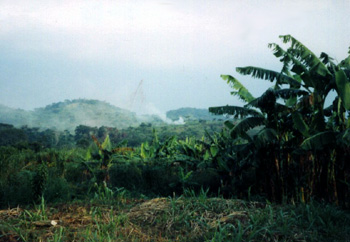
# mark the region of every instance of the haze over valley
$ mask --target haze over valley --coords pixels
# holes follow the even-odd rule
[[[107,126],[108,127],[115,127],[119,129],[138,126],[142,123],[150,123],[155,126],[169,124],[184,124],[185,120],[211,120],[219,118],[213,115],[206,109],[184,108],[177,110],[172,110],[160,116],[156,114],[137,114],[134,112],[114,106],[106,102],[95,100],[77,99],[75,100],[66,100],[62,102],[52,104],[45,107],[39,108],[29,111],[21,109],[15,109],[0,105],[0,123],[12,124],[16,127],[26,126],[31,127],[38,127],[42,129],[55,129],[61,131],[67,130],[73,133],[76,127],[80,125],[95,127]]]

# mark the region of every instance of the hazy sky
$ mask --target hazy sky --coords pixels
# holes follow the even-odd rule
[[[271,85],[265,81],[252,79],[241,76],[235,72],[235,67],[253,65],[280,71],[280,64],[267,47],[268,43],[274,42],[283,45],[278,36],[284,34],[291,34],[319,55],[322,51],[328,53],[339,61],[346,57],[350,43],[350,0],[274,0],[229,0],[178,0],[174,1],[162,0],[147,1],[115,0],[83,1],[75,0],[37,1],[31,0],[0,0],[0,103],[15,108],[32,109],[67,99],[83,98],[104,100],[119,107],[140,110],[140,103],[147,112],[159,110],[163,111],[183,107],[192,107],[205,108],[212,106],[231,104],[239,104],[239,100],[229,94],[231,88],[220,78],[220,74],[230,74],[241,80],[254,95],[258,95]],[[142,88],[134,95],[141,80]]]

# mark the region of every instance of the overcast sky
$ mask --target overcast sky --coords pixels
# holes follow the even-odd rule
[[[97,1],[81,0],[40,1],[28,0],[0,0],[0,103],[14,108],[31,109],[68,99],[86,98],[103,100],[120,107],[144,112],[163,111],[183,107],[207,108],[213,106],[241,103],[234,97],[230,96],[230,87],[220,78],[220,74],[230,74],[240,79],[255,96],[260,95],[271,83],[241,76],[235,72],[235,67],[253,65],[279,71],[281,67],[266,44],[274,42],[282,45],[278,35],[290,34],[302,42],[318,55],[323,51],[340,61],[346,57],[350,43],[350,0],[317,0],[313,1],[285,0],[229,0],[183,0],[156,0],[152,1],[102,0]]]

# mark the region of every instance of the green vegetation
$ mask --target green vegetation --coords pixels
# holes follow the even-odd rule
[[[88,126],[105,126],[121,128],[126,128],[132,126],[137,126],[143,122],[150,122],[156,124],[160,124],[165,123],[158,117],[149,115],[139,116],[132,112],[114,106],[105,102],[94,100],[77,99],[79,100],[67,100],[63,102],[54,103],[43,108],[39,108],[32,111],[26,111],[17,109],[13,109],[0,105],[0,123],[6,123],[11,124],[17,127],[26,126],[31,128],[39,126],[42,129],[54,129],[60,131],[67,130],[71,132],[74,132],[75,127],[82,124]]]
[[[350,56],[337,64],[324,52],[319,58],[306,47],[290,35],[281,36],[282,42],[290,45],[286,51],[277,44],[269,44],[274,54],[283,64],[282,70],[278,72],[250,66],[236,69],[239,73],[272,82],[275,86],[269,89],[258,98],[254,98],[244,86],[234,77],[227,75],[221,76],[235,89],[232,93],[247,103],[244,107],[227,106],[210,108],[210,111],[219,114],[229,114],[243,119],[236,124],[226,120],[225,124],[230,131],[230,135],[233,140],[233,146],[230,153],[233,158],[230,164],[244,163],[250,168],[228,169],[233,177],[239,177],[249,170],[256,178],[249,182],[246,178],[242,180],[253,194],[263,194],[271,201],[282,202],[285,198],[289,201],[308,201],[314,198],[336,203],[348,207],[350,199],[350,173],[348,162],[350,158],[349,147],[349,128],[350,124],[348,118],[350,90]],[[332,91],[338,93],[330,107],[325,107],[325,101]],[[252,134],[247,131],[258,127],[259,131]]]
[[[350,89],[350,56],[337,64],[323,52],[319,59],[307,48],[291,36],[280,36],[284,43],[289,45],[286,51],[276,44],[270,44],[274,54],[282,63],[282,70],[278,72],[255,67],[236,68],[239,73],[270,81],[275,85],[256,98],[234,77],[227,75],[221,76],[233,89],[232,93],[247,103],[242,107],[231,106],[213,107],[209,111],[218,114],[226,114],[235,120],[217,121],[188,121],[183,125],[164,125],[155,126],[146,122],[134,127],[119,129],[106,126],[98,127],[79,124],[73,133],[24,127],[19,128],[6,124],[0,124],[0,208],[0,241],[346,241],[350,236],[350,206],[349,129]],[[337,94],[331,106],[325,107],[326,99],[332,91]],[[68,103],[49,106],[49,110],[62,110],[60,106]]]
[[[157,198],[149,200],[131,198],[124,190],[119,190],[111,197],[100,198],[82,202],[75,202],[68,204],[58,204],[48,207],[43,199],[39,205],[29,209],[15,208],[0,211],[0,241],[140,241],[296,241],[346,241],[350,234],[349,222],[350,216],[337,208],[329,205],[316,203],[280,206],[261,203],[207,197],[205,190],[196,196],[190,191],[179,197]]]

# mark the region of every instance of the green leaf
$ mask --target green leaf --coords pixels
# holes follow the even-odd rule
[[[345,109],[348,110],[350,109],[350,83],[344,71],[342,70],[340,70],[335,73],[336,88],[337,86],[336,90],[341,99]]]
[[[304,137],[309,137],[309,129],[308,125],[304,122],[302,115],[298,112],[294,112],[293,114],[292,112],[292,117],[294,125],[294,129],[295,127],[299,132],[303,134]]]
[[[340,134],[341,135],[340,139],[337,140],[342,144],[347,145],[345,146],[350,146],[350,129],[347,129]]]
[[[306,67],[296,58],[290,53],[289,52],[284,50],[278,45],[274,43],[272,43],[267,46],[272,49],[274,55],[278,58],[280,58],[280,61],[283,62],[283,69],[282,67],[284,73],[287,73],[287,69],[288,71],[290,69],[290,65],[293,64],[291,71],[292,71],[299,75],[307,71]]]
[[[228,106],[212,107],[210,107],[208,111],[217,115],[232,115],[236,118],[242,117],[253,116],[257,117],[258,116],[262,116],[262,114],[261,113],[249,108],[236,106],[230,106],[226,105]]]
[[[320,150],[327,146],[331,145],[331,144],[335,145],[336,143],[336,133],[332,131],[324,131],[326,132],[321,132],[306,139],[304,141],[301,145],[301,148],[305,150]]]
[[[296,105],[297,101],[297,97],[290,97],[292,98],[288,98],[285,102],[286,106],[291,107],[295,105]]]
[[[275,92],[274,90],[270,88],[271,89],[266,90],[261,96],[255,99],[246,105],[246,107],[250,107],[250,106],[258,108],[265,112],[269,110],[273,110],[275,106],[276,102],[276,97]]]
[[[101,146],[102,148],[102,149],[110,151],[112,150],[112,146],[110,140],[109,135],[107,135],[104,141]]]
[[[228,120],[224,122],[224,125],[230,130],[234,128],[234,124],[230,121],[229,122]]]
[[[238,123],[235,126],[232,130],[232,132],[237,134],[240,135],[246,133],[248,130],[258,126],[264,125],[265,123],[265,118],[263,117],[249,117],[242,120]]]
[[[254,98],[250,92],[235,78],[229,75],[221,75],[221,78],[226,81],[227,81],[228,85],[229,83],[231,87],[232,88],[238,91],[235,91],[231,92],[231,94],[237,96],[242,100],[246,102],[249,102],[253,100]]]
[[[86,154],[84,158],[85,158],[86,161],[88,161],[92,159],[91,148],[92,147],[89,147]]]
[[[316,73],[321,76],[331,75],[331,74],[325,65],[316,55],[300,42],[296,39],[290,35],[281,35],[280,38],[282,39],[283,43],[291,43],[291,47],[286,51],[288,52],[298,59],[309,68],[310,72],[312,72]]]
[[[339,67],[341,67],[345,68],[350,69],[350,56],[348,56],[348,57],[341,61],[339,65]],[[350,47],[349,49],[349,55],[350,53]]]
[[[219,149],[216,145],[212,145],[211,147],[210,145],[210,152],[213,158],[214,157],[217,155],[217,154],[219,150]]]
[[[257,145],[261,147],[261,146],[265,146],[264,145],[272,142],[276,140],[278,136],[277,131],[271,128],[265,128],[261,130],[260,130],[256,136],[255,136],[254,140]]]
[[[144,159],[149,158],[149,152],[147,151],[148,145],[147,141],[146,143],[141,143],[140,152],[141,159],[142,158]]]
[[[309,93],[303,90],[291,88],[287,88],[289,89],[284,89],[276,90],[274,91],[276,96],[284,99],[288,99],[294,97],[306,95]]]
[[[236,71],[241,74],[246,75],[250,75],[254,78],[257,78],[270,81],[270,82],[274,82],[275,81],[279,84],[289,84],[294,87],[300,87],[300,83],[296,80],[295,80],[291,77],[283,74],[283,73],[278,72],[257,67],[249,66],[247,67],[240,67],[236,68]]]

